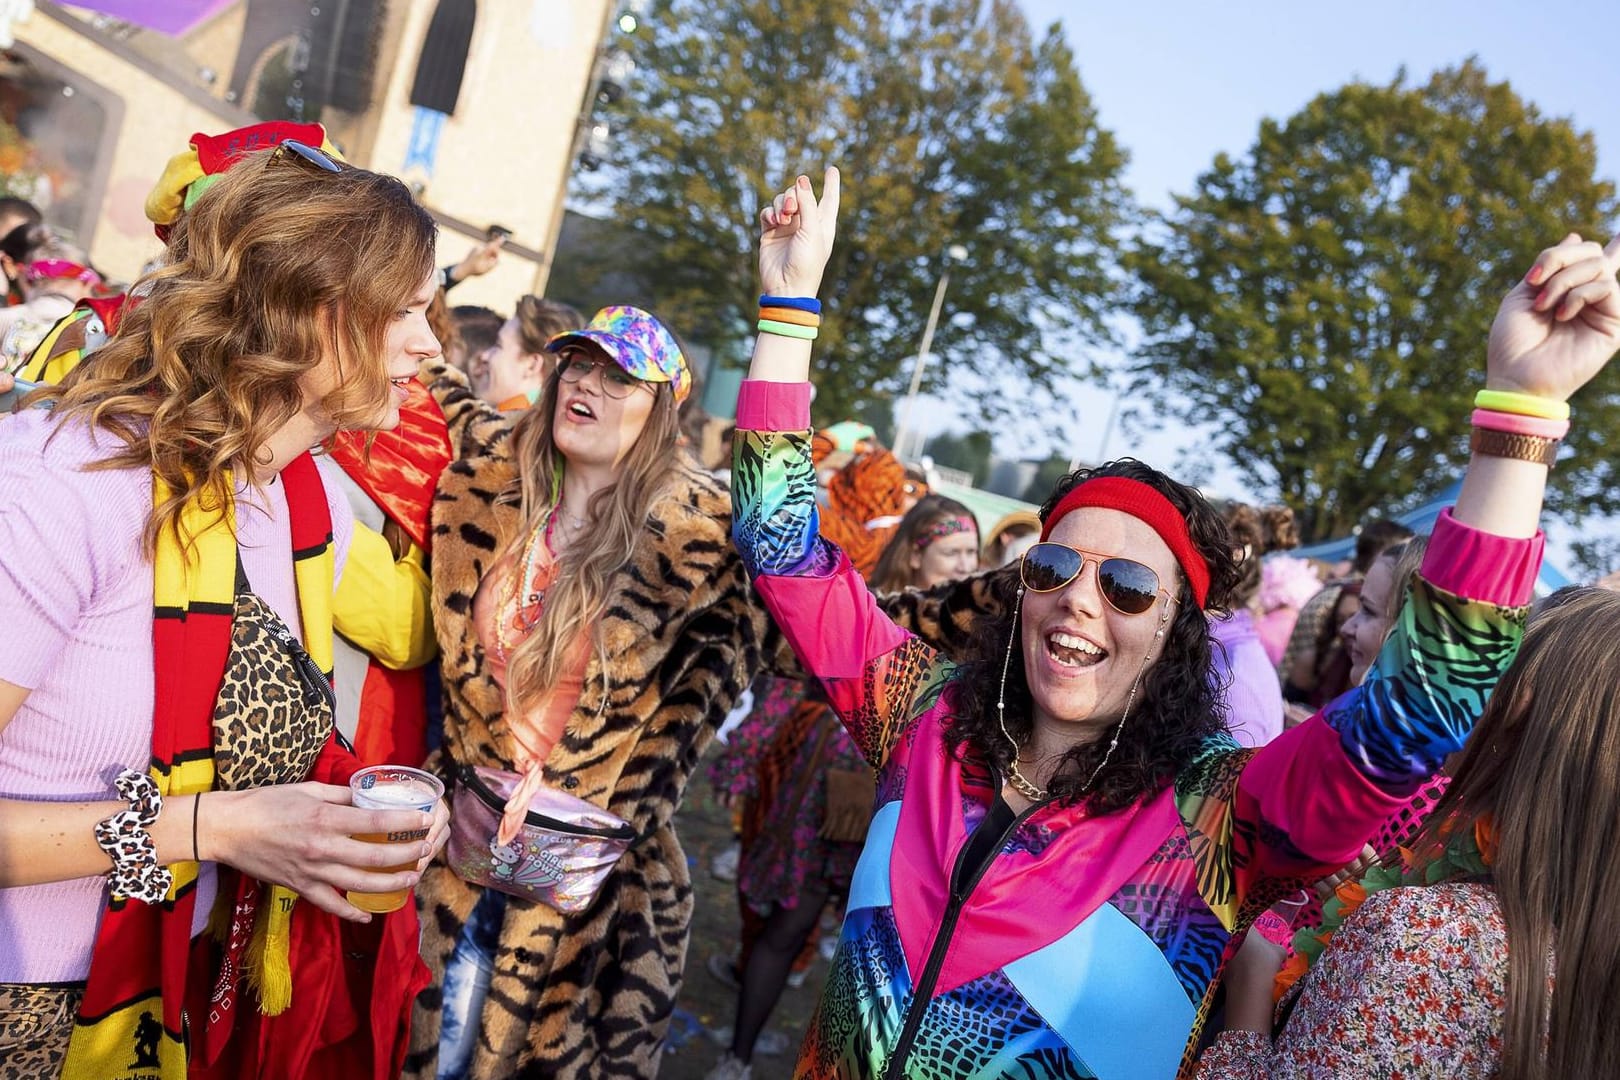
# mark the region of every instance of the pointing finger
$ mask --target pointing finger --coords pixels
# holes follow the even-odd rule
[[[828,166],[824,174],[824,185],[819,208],[823,228],[829,243],[835,231],[837,218],[841,200],[841,178],[839,170],[834,166]],[[1620,237],[1617,237],[1615,243],[1620,245]]]
[[[1609,243],[1604,250],[1605,257],[1612,263],[1620,262],[1620,234],[1617,234]]]

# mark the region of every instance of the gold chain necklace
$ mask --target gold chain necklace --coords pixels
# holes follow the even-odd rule
[[[1021,795],[1033,802],[1044,802],[1048,797],[1048,791],[1037,786],[1024,777],[1018,767],[1016,756],[1010,763],[1010,773],[1007,779],[1009,784]]]

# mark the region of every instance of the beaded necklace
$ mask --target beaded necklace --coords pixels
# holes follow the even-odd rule
[[[538,581],[542,545],[550,560],[547,564],[548,569],[555,567],[555,553],[551,540],[552,530],[557,514],[554,506],[533,530],[520,551],[518,561],[506,576],[497,613],[496,631],[497,643],[503,657],[509,657],[521,642],[521,638],[515,641],[510,637],[519,627],[523,638],[533,631],[543,614],[544,589]]]

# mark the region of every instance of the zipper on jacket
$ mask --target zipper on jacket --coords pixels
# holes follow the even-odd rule
[[[884,1073],[885,1080],[903,1080],[903,1069],[929,1003],[963,907],[1008,840],[1027,819],[1048,804],[1044,802],[1032,805],[1013,817],[1012,821],[1003,829],[978,866],[971,869],[971,878],[965,882],[960,879],[969,868],[965,865],[978,833],[968,836],[954,863],[950,878],[950,898],[928,955],[921,978],[917,982],[901,1033]],[[989,814],[994,815],[996,805],[1006,805],[1000,795],[1001,779],[992,767],[994,801]],[[988,815],[981,828],[989,823]]]

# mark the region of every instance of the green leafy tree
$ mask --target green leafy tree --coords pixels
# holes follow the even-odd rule
[[[630,45],[638,66],[632,89],[619,105],[617,167],[603,174],[597,194],[611,205],[614,218],[643,235],[641,274],[655,284],[657,308],[680,330],[740,362],[753,331],[758,210],[803,171],[819,185],[824,164],[838,164],[846,177],[838,243],[823,284],[824,320],[818,348],[816,419],[824,423],[850,417],[862,403],[903,391],[949,245],[967,246],[968,261],[954,268],[926,389],[941,385],[955,363],[994,374],[979,398],[989,414],[1016,398],[1020,381],[1043,385],[1074,366],[1077,347],[1106,337],[1103,316],[1118,298],[1109,263],[1132,204],[1119,182],[1126,155],[1101,126],[1057,25],[1036,39],[1015,2],[971,0],[666,0],[645,20]]]
[[[1614,184],[1597,179],[1594,140],[1561,119],[1549,119],[1472,61],[1411,86],[1403,73],[1384,87],[1355,83],[1318,97],[1286,122],[1264,121],[1252,150],[1239,161],[1222,155],[1126,259],[1142,288],[1134,306],[1146,333],[1132,363],[1137,392],[1153,400],[1160,415],[1215,426],[1214,443],[1256,489],[1273,491],[1296,509],[1308,540],[1347,534],[1367,510],[1433,494],[1455,479],[1467,460],[1468,413],[1481,377],[1487,332],[1500,299],[1539,252],[1572,230],[1606,240],[1616,209]],[[1620,420],[1620,371],[1612,368],[1581,393],[1572,438],[1577,455],[1553,472],[1553,506],[1571,516],[1620,507],[1616,443],[1606,438]]]

